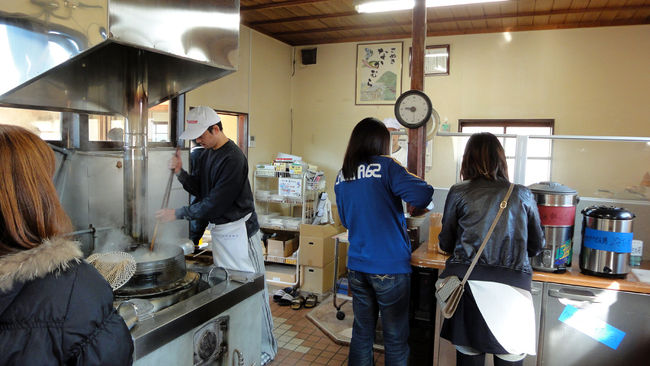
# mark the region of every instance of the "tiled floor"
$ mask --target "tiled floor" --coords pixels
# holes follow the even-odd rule
[[[349,347],[336,344],[305,316],[314,309],[293,310],[288,306],[280,306],[271,299],[270,303],[274,322],[274,331],[279,348],[276,357],[269,365],[274,366],[311,365],[347,365]],[[375,362],[376,366],[384,365],[384,357],[382,353],[375,352]]]

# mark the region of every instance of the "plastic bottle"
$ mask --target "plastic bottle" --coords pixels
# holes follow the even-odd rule
[[[445,132],[449,132],[450,130],[450,124],[448,123],[448,119],[445,117],[443,122],[440,127],[441,131]]]

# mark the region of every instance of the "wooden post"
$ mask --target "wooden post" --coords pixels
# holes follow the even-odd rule
[[[426,18],[426,0],[416,0],[412,15],[412,49],[411,72],[411,89],[424,91],[424,53],[427,29]],[[424,179],[425,175],[426,135],[426,124],[416,129],[409,129],[408,134],[408,154],[407,167],[410,172]]]

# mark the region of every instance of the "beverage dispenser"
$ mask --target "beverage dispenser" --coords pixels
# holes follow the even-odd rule
[[[584,274],[607,277],[624,278],[629,271],[629,263],[633,237],[633,224],[634,214],[623,208],[608,206],[591,206],[582,210],[583,217],[582,224],[582,240],[580,258],[580,268]]]
[[[536,200],[546,241],[545,246],[540,254],[532,258],[531,265],[536,270],[559,273],[565,272],[567,267],[571,267],[572,251],[572,245],[576,207],[579,199],[575,190],[556,182],[541,182],[528,186]]]

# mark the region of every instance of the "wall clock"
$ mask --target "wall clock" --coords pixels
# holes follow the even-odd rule
[[[425,124],[431,117],[433,109],[432,104],[428,96],[420,90],[410,90],[401,94],[395,103],[394,110],[395,115],[399,123],[404,126],[411,129],[417,128]]]

